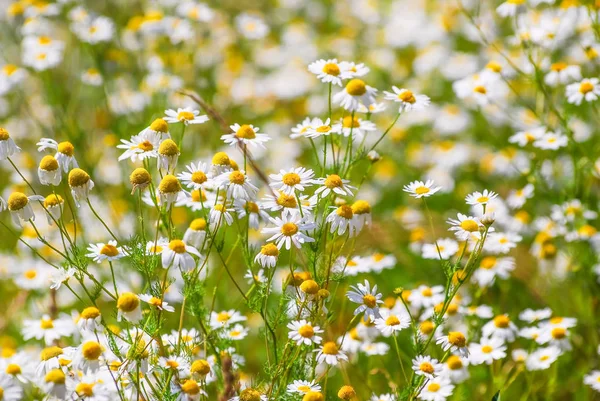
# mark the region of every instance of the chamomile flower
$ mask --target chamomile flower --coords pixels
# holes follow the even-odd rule
[[[89,196],[89,192],[93,189],[95,184],[91,179],[87,172],[79,168],[75,167],[69,171],[68,178],[68,183],[71,190],[72,195],[78,207],[80,206],[80,201],[87,200]]]
[[[347,355],[342,351],[339,348],[335,342],[330,341],[323,344],[320,349],[316,350],[317,354],[317,361],[319,364],[324,363],[331,366],[335,366],[344,361],[348,361]]]
[[[387,393],[389,394],[372,395],[369,401],[397,401],[397,399],[395,395],[391,394]]]
[[[243,339],[248,335],[249,329],[239,324],[237,324],[230,328],[225,330],[223,334],[225,338],[227,338],[231,340],[238,341]]]
[[[393,101],[399,103],[399,113],[406,112],[413,110],[421,110],[429,106],[430,102],[430,98],[427,95],[417,94],[407,89],[400,89],[394,85],[392,88],[392,92],[384,91],[384,99]]]
[[[510,257],[498,258],[494,256],[486,256],[481,261],[479,267],[473,274],[473,281],[481,287],[487,287],[494,283],[496,276],[506,280],[510,276],[510,272],[514,270],[515,266],[514,258]]]
[[[573,81],[577,81],[581,79],[581,67],[578,65],[569,65],[563,62],[558,62],[550,65],[549,72],[544,76],[544,81],[548,86],[554,87],[560,84],[566,84]]]
[[[533,144],[533,146],[540,149],[549,150],[557,150],[568,145],[568,136],[559,133],[547,132],[536,140]]]
[[[203,218],[195,218],[190,224],[186,230],[183,237],[183,241],[188,244],[189,244],[199,250],[202,246],[206,237],[207,221]]]
[[[519,319],[526,322],[531,323],[537,322],[543,320],[550,318],[552,314],[552,310],[549,308],[545,308],[537,310],[532,309],[528,308],[524,310],[519,314]]]
[[[316,197],[324,198],[330,195],[332,192],[340,196],[353,196],[353,192],[356,188],[354,186],[348,185],[350,181],[342,178],[336,174],[331,174],[324,178],[319,178],[315,180],[315,183],[320,186],[316,190],[313,196]]]
[[[418,398],[425,401],[444,401],[452,395],[454,388],[449,379],[444,377],[437,377],[424,383],[423,387],[419,393]]]
[[[58,143],[58,142],[52,139],[48,138],[43,138],[36,144],[38,147],[38,151],[42,152],[47,149],[51,149],[56,151],[54,156],[56,160],[57,160],[62,171],[66,173],[70,171],[70,169],[78,167],[78,163],[74,155],[75,150],[73,145],[70,142],[66,141]]]
[[[273,243],[268,243],[260,247],[262,248],[256,256],[254,260],[256,262],[265,268],[270,268],[275,267],[279,256],[279,248]]]
[[[458,352],[461,356],[466,357],[468,356],[467,340],[465,336],[462,332],[458,331],[449,331],[447,336],[441,336],[436,339],[436,344],[440,345],[444,351]]]
[[[510,319],[506,314],[496,316],[490,321],[483,326],[482,331],[482,336],[487,337],[499,338],[503,341],[511,342],[514,341],[517,330],[516,326]]]
[[[425,285],[421,285],[415,290],[411,291],[408,297],[408,301],[416,308],[420,308],[422,307],[427,308],[432,307],[438,304],[444,300],[444,293],[443,295],[444,288],[441,286],[436,286],[430,287]]]
[[[380,317],[375,320],[375,325],[378,330],[386,337],[394,335],[398,332],[410,326],[411,320],[409,315],[406,312],[396,313],[393,311],[386,309],[380,309]]]
[[[538,128],[529,129],[522,131],[517,132],[509,138],[509,142],[517,144],[522,147],[535,143],[538,140],[545,134],[547,130],[546,127],[536,127]]]
[[[321,391],[321,386],[313,381],[299,380],[295,380],[287,386],[287,392],[290,393],[305,394],[311,391],[317,391],[315,392]]]
[[[7,207],[10,212],[13,223],[18,226],[21,226],[21,222],[31,221],[35,220],[35,215],[30,201],[44,201],[45,199],[43,196],[35,195],[29,197],[20,192],[13,192],[9,197],[7,201]]]
[[[529,371],[544,370],[548,369],[558,358],[562,353],[560,349],[554,346],[550,346],[548,347],[540,348],[528,355],[525,362],[526,369]]]
[[[465,200],[468,205],[480,205],[484,206],[488,204],[492,200],[499,196],[494,192],[486,189],[482,192],[476,191],[466,196]]]
[[[177,200],[180,194],[181,193],[188,194],[184,191],[183,191],[180,183],[178,179],[173,175],[167,174],[162,179],[158,186],[158,190],[160,202],[161,205],[166,205],[168,210]]]
[[[250,200],[255,199],[258,191],[258,188],[252,184],[250,179],[243,170],[235,170],[230,172],[226,172],[214,178],[214,180],[217,186],[222,189],[226,190],[226,196],[230,199],[237,199]]]
[[[340,86],[342,85],[342,79],[345,79],[348,75],[345,69],[343,64],[337,61],[337,59],[329,59],[327,60],[321,59],[309,64],[308,69],[311,73],[315,74],[319,80],[324,83],[331,83]]]
[[[351,288],[346,295],[349,300],[360,305],[354,310],[354,316],[364,312],[366,317],[370,317],[374,320],[381,317],[378,305],[383,303],[382,294],[377,292],[377,285],[371,286],[368,280],[364,280],[364,284],[360,283],[349,288]]]
[[[350,116],[345,116],[347,117],[342,118],[339,123],[335,124],[332,129],[333,132],[339,133],[345,137],[350,137],[351,135],[353,140],[362,140],[367,133],[376,131],[377,129],[376,125],[373,122],[359,118]]]
[[[180,150],[176,143],[171,139],[167,138],[161,142],[158,148],[158,168],[166,170],[168,172],[174,171],[177,164],[178,159],[180,155]]]
[[[266,222],[269,221],[270,217],[266,211],[262,209],[260,205],[250,200],[236,199],[234,202],[234,208],[237,214],[239,220],[241,220],[248,217],[248,227],[258,231],[259,227],[260,219]]]
[[[483,225],[477,217],[469,216],[459,213],[457,215],[457,219],[448,219],[447,223],[451,225],[448,231],[454,231],[455,236],[461,241],[465,241],[470,238],[471,234],[478,231]]]
[[[0,392],[2,396],[2,401],[19,401],[23,399],[23,388],[15,381],[11,379],[9,375],[2,374],[0,377]]]
[[[271,236],[266,242],[273,241],[276,243],[278,249],[281,249],[284,245],[287,250],[291,249],[292,243],[296,248],[300,249],[304,243],[316,241],[302,232],[303,231],[312,230],[315,226],[315,224],[309,221],[305,221],[300,215],[286,215],[281,218],[277,217],[271,219],[271,222],[275,227],[264,227],[261,232]]]
[[[358,110],[361,104],[367,107],[375,102],[376,89],[369,86],[362,80],[357,78],[354,78],[347,82],[347,83],[343,90],[337,93],[333,97],[333,101],[345,109],[351,112]]]
[[[93,306],[89,306],[82,310],[77,321],[77,326],[80,331],[84,332],[88,331],[93,332],[101,328],[101,313],[99,309]]]
[[[446,360],[444,365],[444,369],[441,376],[445,376],[449,378],[453,383],[461,383],[469,378],[468,364],[469,364],[468,358],[455,355],[450,355]]]
[[[307,136],[309,132],[314,130],[316,126],[317,127],[323,125],[322,120],[317,118],[311,119],[310,117],[306,117],[302,122],[298,124],[293,128],[291,130],[290,138],[295,139]],[[328,127],[328,131],[329,129],[332,127]]]
[[[243,13],[238,15],[235,19],[236,26],[238,30],[246,39],[255,40],[261,39],[267,36],[270,30],[269,26],[265,22],[261,17],[247,13]]]
[[[169,243],[168,247],[164,249],[161,255],[161,262],[164,269],[171,267],[189,271],[193,269],[196,265],[196,262],[192,255],[193,255],[199,258],[202,257],[197,249],[187,244],[183,241],[178,239],[172,239]]]
[[[303,192],[306,188],[314,183],[314,174],[313,170],[302,167],[299,167],[288,170],[280,170],[279,174],[272,174],[268,176],[272,181],[269,185],[276,190],[287,195],[294,195],[298,192]]]
[[[181,122],[185,124],[186,126],[192,124],[202,124],[210,119],[205,115],[200,115],[200,112],[197,110],[193,110],[190,106],[185,108],[178,108],[177,111],[171,109],[165,110],[165,115],[164,120],[168,123],[176,123]]]
[[[324,121],[319,118],[315,118],[311,121],[311,125],[307,127],[304,132],[304,136],[311,138],[316,138],[324,136],[328,136],[333,133],[338,133],[340,128],[336,125],[332,126],[329,118]]]
[[[197,163],[191,163],[185,167],[187,171],[178,174],[177,176],[181,183],[191,189],[195,189],[197,190],[209,187],[212,185],[211,174],[208,165],[204,162],[199,162]]]
[[[141,301],[145,302],[161,311],[173,312],[175,311],[174,307],[170,305],[166,302],[159,298],[153,296],[149,294],[140,294],[139,297]]]
[[[534,187],[531,183],[522,188],[517,190],[512,190],[509,194],[506,200],[509,207],[513,209],[517,209],[521,208],[525,204],[527,200],[532,198],[534,194]]]
[[[42,159],[39,164],[38,169],[38,177],[42,185],[52,185],[57,186],[60,184],[62,177],[61,171],[58,162],[54,157],[50,155],[45,155]]]
[[[496,8],[498,14],[503,17],[511,17],[515,16],[520,9],[524,9],[525,1],[527,0],[507,0]]]
[[[130,159],[132,162],[143,161],[148,158],[158,158],[158,151],[161,141],[161,135],[147,131],[144,131],[139,134],[132,136],[130,140],[121,139],[121,144],[117,145],[117,148],[126,150],[118,159],[120,161]]]
[[[111,240],[107,243],[102,243],[90,244],[87,249],[90,253],[86,255],[94,260],[94,262],[99,263],[105,260],[111,262],[122,258],[126,256],[126,254],[123,248],[117,246],[117,240]]]
[[[89,68],[81,73],[81,81],[86,84],[88,85],[95,86],[101,86],[104,82],[104,80],[100,72],[95,68]]]
[[[587,385],[594,389],[595,391],[600,392],[600,370],[594,370],[584,376],[584,378],[583,382]]]
[[[257,390],[252,388],[247,388],[241,391],[239,396],[235,396],[227,401],[244,401],[248,400],[255,401],[268,401],[268,397]]]
[[[503,340],[499,337],[488,338],[484,337],[477,343],[471,343],[469,346],[469,361],[474,365],[484,364],[490,365],[494,360],[503,359],[506,355],[506,347]]]
[[[219,312],[211,312],[210,321],[210,327],[215,330],[225,327],[247,320],[245,316],[241,315],[238,311],[232,309],[230,310],[226,310]]]
[[[123,317],[127,320],[133,323],[139,322],[142,318],[142,314],[140,306],[140,301],[139,296],[133,293],[129,292],[124,292],[119,295],[117,302],[117,306],[118,312],[117,317],[118,321],[121,321]]]
[[[41,319],[29,319],[24,321],[23,324],[22,334],[24,340],[36,339],[39,340],[44,340],[45,344],[49,345],[62,337],[66,337],[72,335],[74,331],[74,326],[70,318],[66,318],[62,316],[53,320],[49,315],[43,315]]]
[[[566,88],[566,93],[567,101],[572,104],[579,106],[583,101],[590,102],[597,100],[600,95],[600,80],[597,78],[587,78],[579,82],[570,84]]]
[[[218,203],[211,207],[209,214],[209,226],[212,231],[214,231],[221,227],[226,225],[229,226],[233,223],[233,217],[231,213],[234,209],[226,207],[223,203]]]
[[[8,131],[3,128],[0,128],[0,160],[5,160],[17,152],[21,150],[15,143],[8,133]]]
[[[434,180],[427,180],[426,182],[418,181],[414,181],[403,187],[403,191],[409,193],[411,197],[420,198],[427,197],[431,196],[437,192],[442,188],[438,186],[434,186]]]
[[[426,355],[417,355],[412,362],[412,368],[416,375],[424,376],[429,379],[433,379],[435,376],[439,376],[443,369],[443,366],[438,360]]]
[[[92,371],[97,371],[100,367],[100,359],[107,350],[104,345],[94,339],[85,341],[79,346],[76,349],[73,358],[73,366],[85,372]]]
[[[222,141],[231,146],[241,145],[245,146],[265,148],[264,143],[268,142],[271,138],[266,134],[258,133],[259,128],[252,125],[245,124],[241,125],[236,123],[236,124],[230,126],[232,133],[220,136]]]
[[[289,330],[288,334],[288,338],[296,342],[298,346],[303,344],[305,345],[320,344],[323,338],[317,335],[323,333],[319,326],[314,326],[309,322],[303,319],[304,320],[294,321],[290,322],[287,326]]]
[[[459,244],[452,239],[448,238],[443,238],[438,240],[432,244],[423,244],[421,251],[422,253],[422,257],[426,259],[446,260],[449,259],[456,254],[459,250]]]

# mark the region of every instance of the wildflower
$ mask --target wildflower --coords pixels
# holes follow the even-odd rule
[[[313,381],[299,380],[295,380],[287,386],[287,392],[290,393],[305,394],[311,391],[316,392],[321,391],[321,386]]]
[[[258,231],[260,220],[268,221],[270,218],[269,214],[264,210],[256,203],[250,200],[236,199],[234,202],[234,208],[237,213],[238,219],[241,220],[248,216],[248,227]]]
[[[515,16],[518,10],[524,7],[525,0],[508,0],[497,6],[496,10],[499,15],[503,17],[511,17]]]
[[[66,141],[58,143],[58,142],[52,139],[48,138],[43,138],[36,144],[38,147],[38,151],[41,152],[47,149],[51,149],[56,150],[56,154],[54,156],[58,163],[62,171],[66,173],[70,171],[70,169],[78,167],[78,164],[74,156],[74,147],[70,142]]]
[[[446,351],[458,352],[461,356],[466,357],[468,356],[467,341],[465,336],[462,332],[458,331],[449,331],[448,335],[439,337],[436,340],[436,344],[441,345],[442,349]]]
[[[490,365],[494,361],[506,357],[506,347],[503,340],[499,337],[493,337],[491,338],[483,337],[479,343],[471,343],[469,346],[470,362],[474,365],[478,365],[484,363]]]
[[[260,128],[245,124],[241,125],[235,124],[230,126],[233,132],[229,134],[222,135],[221,139],[227,144],[234,146],[238,144],[246,146],[265,148],[264,144],[271,139],[268,135],[259,133],[258,132]]]
[[[89,85],[99,87],[97,86],[101,86],[104,82],[104,80],[101,74],[97,69],[93,68],[90,68],[86,70],[81,74],[81,81],[86,84]]]
[[[319,178],[315,180],[316,184],[320,185],[314,193],[314,197],[326,198],[332,192],[338,195],[343,196],[353,196],[353,190],[357,188],[347,184],[351,181],[342,178],[336,174],[331,174],[324,178]]]
[[[333,132],[339,133],[345,137],[350,137],[351,134],[353,140],[362,140],[368,132],[373,132],[377,130],[376,125],[370,121],[350,116],[345,116],[347,117],[342,118],[339,123],[335,124],[332,129]]]
[[[272,174],[268,177],[273,181],[269,185],[280,192],[287,195],[294,195],[298,192],[303,192],[307,186],[313,185],[314,172],[310,169],[307,169],[303,167],[299,167],[288,170],[290,171],[280,170],[280,174]]]
[[[311,73],[315,74],[323,83],[331,83],[340,86],[342,85],[342,79],[346,78],[348,74],[344,69],[344,65],[336,60],[338,59],[329,59],[327,60],[321,59],[309,64],[308,69]]]
[[[205,115],[200,115],[199,110],[194,110],[189,107],[185,108],[178,108],[177,111],[171,109],[165,110],[165,114],[164,121],[168,123],[172,123],[183,122],[186,126],[192,124],[200,124],[205,122],[210,119]]]
[[[397,334],[397,332],[409,327],[411,322],[410,317],[407,313],[395,313],[392,311],[385,309],[380,309],[380,318],[375,319],[375,325],[378,330],[386,337]]]
[[[95,340],[89,340],[84,342],[76,349],[73,364],[75,367],[84,371],[97,371],[101,365],[99,360],[105,351],[105,347]]]
[[[169,139],[165,139],[165,140],[161,142],[158,151],[158,169],[164,169],[168,172],[173,171],[176,166],[180,152],[179,148],[173,140]]]
[[[347,361],[348,359],[347,355],[342,351],[340,351],[338,347],[335,343],[330,341],[323,344],[320,349],[316,350],[317,354],[317,363],[325,363],[328,365],[335,366],[341,361]]]
[[[34,338],[38,340],[44,339],[45,344],[49,345],[62,337],[67,337],[73,334],[74,328],[72,323],[69,318],[60,317],[56,319],[52,319],[49,315],[43,315],[41,319],[29,319],[24,321],[23,324],[22,334],[24,340],[28,340]]]
[[[0,375],[0,395],[2,395],[2,401],[18,401],[23,399],[23,389],[18,385],[16,381],[14,381],[7,375]]]
[[[95,307],[91,306],[83,309],[77,321],[77,326],[80,331],[89,331],[93,332],[101,327],[101,314],[99,309]]]
[[[535,143],[535,141],[539,140],[547,131],[546,127],[540,127],[536,128],[523,131],[520,131],[516,133],[509,138],[509,143],[515,143],[522,147],[526,146],[526,145]]]
[[[111,262],[122,258],[126,255],[122,247],[117,247],[117,241],[111,239],[108,243],[104,243],[90,244],[87,248],[89,252],[86,256],[92,258],[95,262],[99,263],[105,260]]]
[[[560,349],[554,346],[547,347],[538,349],[527,356],[525,363],[526,368],[528,371],[545,370],[549,368],[558,358],[562,353]]]
[[[62,176],[57,160],[51,155],[46,155],[41,159],[38,169],[38,175],[41,185],[52,185],[57,186],[60,184]]]
[[[139,297],[135,294],[130,292],[124,292],[119,295],[117,302],[118,316],[118,321],[121,321],[122,317],[133,323],[136,323],[140,321],[142,317],[140,306],[140,301]]]
[[[584,376],[584,381],[583,379],[584,384],[585,384],[591,387],[595,390],[599,392],[600,392],[600,370],[594,370]]]
[[[64,372],[59,368],[55,368],[48,371],[45,375],[43,380],[44,382],[44,387],[47,393],[60,399],[64,399],[66,395],[66,388],[65,384],[66,380],[66,376]]]
[[[495,281],[495,277],[497,276],[503,279],[507,279],[509,277],[510,273],[515,267],[515,263],[514,258],[508,257],[502,258],[498,258],[494,256],[486,256],[481,260],[479,268],[473,273],[473,281],[477,283],[481,287],[486,287],[490,285]]]
[[[16,225],[21,226],[21,221],[28,222],[26,221],[35,220],[35,215],[32,207],[30,201],[44,201],[45,199],[43,196],[35,195],[29,197],[20,192],[13,192],[9,197],[7,201],[7,207],[10,212],[12,220]]]
[[[296,248],[300,249],[302,245],[307,242],[314,242],[314,239],[301,232],[302,231],[310,230],[314,228],[315,224],[311,222],[305,222],[301,216],[292,216],[288,215],[271,219],[271,222],[275,227],[264,227],[261,232],[268,235],[273,235],[266,241],[274,241],[276,244],[278,249],[281,249],[284,245],[287,250],[291,249],[292,243]]]
[[[505,314],[501,315],[498,315],[493,319],[484,325],[482,329],[482,335],[486,337],[500,338],[504,341],[510,342],[514,341],[517,329],[513,322],[510,321],[509,317]]]
[[[214,330],[229,326],[235,323],[242,322],[248,319],[237,311],[232,309],[219,312],[211,312],[210,323],[210,327]]]
[[[212,180],[208,177],[211,175],[209,171],[206,163],[202,162],[198,162],[197,164],[193,163],[186,166],[187,171],[178,174],[177,176],[180,181],[186,186],[191,189],[199,190],[211,186]]]
[[[454,383],[459,383],[463,382],[469,378],[469,372],[467,368],[469,363],[468,359],[460,356],[455,355],[451,355],[445,360],[444,370],[440,376],[446,376]]]
[[[566,147],[568,144],[568,137],[565,135],[549,132],[547,132],[539,138],[533,143],[533,146],[540,149],[549,150],[557,150],[562,147]]]
[[[196,218],[191,222],[189,226],[186,230],[183,237],[183,241],[188,244],[189,244],[197,249],[201,247],[206,237],[206,233],[207,223],[204,218]]]
[[[237,324],[231,328],[227,329],[224,333],[224,337],[229,339],[232,340],[240,340],[244,339],[247,335],[249,330],[241,325]]]
[[[149,304],[149,305],[161,310],[169,312],[173,312],[175,311],[174,307],[170,305],[166,302],[159,298],[153,296],[149,294],[140,294],[139,297],[140,300]]]
[[[600,95],[600,80],[597,78],[586,78],[580,82],[571,84],[566,87],[566,93],[567,101],[572,104],[579,106],[583,101],[590,102],[597,100]]]
[[[237,171],[226,172],[214,178],[216,185],[222,189],[225,189],[227,198],[232,199],[239,199],[250,200],[255,198],[258,191],[258,188],[252,184],[250,178],[246,175],[244,171],[236,170]]]
[[[270,30],[268,25],[264,21],[263,19],[256,15],[252,15],[247,13],[243,13],[236,16],[235,20],[236,26],[241,34],[247,39],[254,40],[262,39],[267,36]]]
[[[444,288],[440,286],[429,287],[425,285],[421,285],[415,290],[410,292],[410,294],[408,297],[408,302],[416,308],[422,307],[427,308],[432,307],[437,304],[444,301],[444,293],[443,295]]]
[[[425,182],[419,181],[414,181],[407,185],[403,186],[403,191],[408,193],[412,196],[418,199],[418,198],[427,197],[431,196],[437,192],[442,188],[440,187],[433,187],[434,183],[432,179]]]
[[[303,127],[302,135],[311,138],[316,138],[324,136],[328,136],[332,133],[339,133],[339,126],[332,126],[329,118],[324,121],[319,118],[314,118],[310,123],[310,125]],[[298,136],[296,133],[293,138]]]
[[[275,266],[277,262],[279,255],[279,248],[273,243],[267,243],[261,247],[260,252],[256,256],[254,260],[258,263],[263,267],[267,268],[271,268]]]
[[[338,207],[332,207],[334,210],[327,216],[326,220],[330,225],[330,232],[333,233],[337,231],[337,235],[342,235],[348,230],[350,237],[356,236],[359,230],[356,223],[356,219],[354,219],[354,214],[351,206],[346,205],[342,205]]]
[[[465,241],[470,238],[471,234],[479,231],[480,227],[484,227],[481,223],[478,218],[458,213],[457,219],[448,219],[447,223],[453,226],[448,231],[454,231],[455,236],[461,241]]]
[[[196,262],[192,256],[194,255],[200,258],[201,256],[197,249],[185,243],[184,241],[177,239],[172,239],[167,248],[162,251],[161,260],[163,268],[168,268],[172,267],[181,269],[182,270],[191,270],[196,266]]]
[[[452,395],[454,388],[449,379],[442,377],[437,377],[426,382],[420,392],[418,398],[425,401],[444,401]]]
[[[5,160],[17,152],[20,152],[21,149],[17,146],[11,137],[6,129],[0,127],[0,160]]]
[[[130,140],[121,139],[121,144],[117,145],[117,148],[126,150],[118,159],[120,161],[129,159],[133,162],[139,161],[143,161],[149,158],[157,158],[160,145],[161,145],[161,136],[159,133],[155,133],[149,130],[145,130],[137,135],[132,136]]]
[[[219,203],[213,206],[210,211],[209,216],[209,226],[212,231],[214,231],[224,224],[231,225],[233,222],[233,217],[231,213],[234,209],[228,208],[223,204]]]
[[[178,197],[181,192],[184,192],[179,181],[175,176],[167,174],[163,178],[159,184],[158,189],[160,200],[161,205],[166,205],[167,209],[168,209],[176,202]]]
[[[298,321],[293,321],[286,326],[290,330],[288,333],[288,338],[292,339],[298,346],[304,344],[304,345],[321,344],[322,338],[317,334],[323,333],[319,326],[314,326],[309,322],[305,320]]]
[[[234,165],[235,167],[235,162],[231,159],[229,157],[226,153],[222,152],[216,152],[212,158],[211,173],[214,177],[215,176],[227,171],[235,170]]]
[[[325,401],[325,397],[321,392],[317,391],[309,391],[303,396],[302,401]]]
[[[333,96],[333,102],[340,104],[345,109],[351,112],[358,110],[360,105],[361,104],[367,107],[375,102],[375,95],[377,90],[367,85],[362,79],[354,78],[347,83],[344,89]]]
[[[364,312],[366,317],[370,317],[374,320],[381,317],[378,305],[383,303],[381,294],[377,292],[377,285],[374,285],[371,289],[370,283],[366,279],[363,284],[359,283],[355,286],[351,286],[351,290],[348,291],[346,295],[350,301],[360,304],[354,311],[354,315],[356,315]]]
[[[89,195],[89,191],[94,188],[94,183],[86,171],[76,167],[69,171],[68,178],[68,183],[71,189],[72,194],[78,207],[80,206],[80,201],[87,200]]]
[[[395,102],[400,103],[399,109],[399,113],[406,112],[413,110],[421,110],[425,108],[430,105],[430,100],[428,96],[414,93],[410,90],[406,89],[400,89],[394,85],[392,88],[393,92],[384,91],[385,97],[383,97],[387,100],[391,100]]]
[[[152,181],[150,173],[144,168],[137,168],[129,175],[129,180],[132,186],[132,190],[131,194],[133,194],[137,188],[140,191],[144,191]]]
[[[569,65],[563,62],[553,63],[550,67],[550,71],[546,74],[544,78],[544,82],[549,86],[554,87],[560,84],[566,84],[570,82],[580,80],[581,78],[581,67],[577,65]]]
[[[445,260],[449,259],[458,252],[459,246],[457,242],[449,238],[443,238],[432,244],[424,244],[422,248],[422,257],[426,259],[434,259],[438,260],[442,259]]]

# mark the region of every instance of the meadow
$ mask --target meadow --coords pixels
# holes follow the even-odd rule
[[[204,0],[0,0],[0,401],[37,400],[102,401],[317,401],[600,400],[600,259],[599,207],[600,171],[600,2],[579,0]]]

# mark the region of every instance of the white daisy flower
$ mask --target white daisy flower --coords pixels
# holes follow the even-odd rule
[[[77,326],[80,331],[85,332],[85,331],[94,332],[99,329],[101,329],[101,314],[99,309],[93,306],[84,308],[77,321]]]
[[[411,197],[420,198],[427,197],[431,196],[437,192],[442,188],[435,185],[433,180],[427,180],[426,182],[418,181],[414,181],[403,187],[403,191],[409,193]]]
[[[367,133],[376,131],[377,129],[376,125],[373,122],[356,117],[352,118],[352,116],[347,116],[342,118],[339,123],[335,124],[332,129],[333,132],[342,134],[344,137],[348,137],[352,135],[353,140],[362,140]]]
[[[288,171],[284,170],[280,170],[279,174],[272,174],[268,176],[272,181],[269,185],[280,192],[289,195],[294,195],[298,192],[303,192],[306,188],[314,183],[314,174],[313,170],[302,167],[293,168]]]
[[[429,379],[433,379],[435,376],[439,376],[443,369],[443,365],[437,361],[438,360],[426,355],[417,355],[412,362],[412,368],[416,375],[424,376]]]
[[[265,268],[270,268],[275,267],[279,256],[279,250],[277,246],[273,243],[268,243],[260,247],[262,248],[256,256],[254,260],[256,262]]]
[[[56,151],[54,156],[56,160],[57,160],[62,171],[66,173],[72,168],[78,167],[78,164],[74,156],[74,146],[70,142],[66,141],[58,143],[58,142],[52,139],[48,138],[41,138],[41,140],[35,145],[38,146],[38,151],[42,152],[47,149],[51,149]]]
[[[291,249],[292,243],[296,248],[300,249],[302,245],[307,242],[314,242],[315,240],[301,232],[304,231],[315,229],[315,224],[312,222],[306,222],[300,215],[288,215],[281,218],[277,217],[271,219],[271,223],[276,227],[264,227],[261,232],[265,234],[272,235],[266,242],[274,241],[280,250],[284,245],[287,250]]]
[[[323,83],[331,83],[340,86],[342,85],[342,80],[350,76],[346,71],[343,64],[338,62],[337,59],[329,59],[327,60],[321,59],[309,64],[308,69],[311,73],[315,74]]]
[[[42,196],[38,195],[27,196],[20,192],[12,192],[6,203],[11,215],[12,220],[15,225],[20,226],[22,221],[25,222],[35,220],[35,215],[30,201],[43,201],[46,199]]]
[[[375,327],[386,337],[394,335],[398,332],[410,326],[411,321],[410,317],[406,312],[396,313],[390,310],[386,309],[380,309],[380,318],[375,319]]]
[[[239,324],[235,324],[232,328],[226,330],[223,334],[224,337],[229,339],[232,340],[238,341],[243,339],[248,335],[249,329]]]
[[[534,147],[545,150],[557,150],[568,145],[568,137],[562,134],[550,132],[547,132],[535,141],[533,144]]]
[[[418,396],[419,399],[426,401],[444,401],[452,395],[455,386],[451,384],[450,379],[443,377],[436,377],[436,378],[429,380],[425,383]]]
[[[299,380],[295,380],[287,386],[287,392],[290,393],[305,394],[311,391],[316,392],[321,391],[321,386],[313,381]]]
[[[458,331],[449,331],[447,335],[438,337],[436,340],[436,344],[440,345],[444,351],[458,352],[463,358],[468,356],[467,340],[465,336],[462,332]]]
[[[342,205],[338,207],[332,206],[333,211],[326,217],[326,222],[330,224],[330,233],[333,233],[337,231],[337,235],[343,235],[347,230],[349,234],[349,237],[353,237],[357,235],[359,231],[358,226],[358,221],[354,218],[354,214],[351,206],[347,205]]]
[[[350,301],[360,304],[354,311],[354,316],[364,312],[366,317],[369,317],[373,320],[381,317],[378,305],[383,303],[382,294],[377,292],[377,285],[371,286],[368,280],[364,280],[364,284],[359,283],[355,286],[351,286],[346,295]]]
[[[597,100],[600,95],[600,80],[597,78],[587,78],[579,82],[570,84],[566,88],[566,95],[568,103],[574,104],[579,106],[583,101],[590,102]]]
[[[177,176],[180,181],[186,186],[191,189],[197,189],[210,188],[212,185],[211,175],[208,164],[204,162],[199,162],[197,163],[191,163],[186,166],[187,171],[178,174]]]
[[[345,109],[351,112],[358,110],[361,104],[367,107],[375,102],[375,97],[377,90],[365,84],[363,80],[357,78],[353,78],[347,83],[344,89],[333,96],[333,101]]]
[[[431,244],[423,244],[421,251],[422,253],[422,257],[426,259],[431,259],[440,260],[440,258],[444,260],[448,260],[453,256],[459,251],[459,244],[452,239],[448,238],[443,238],[436,241],[438,242]]]
[[[169,242],[169,246],[162,251],[161,256],[162,267],[166,269],[170,267],[179,268],[179,269],[188,271],[194,269],[196,266],[196,262],[192,255],[201,258],[201,255],[196,248],[186,244],[184,241],[178,239],[174,239]]]
[[[479,343],[471,343],[469,346],[469,361],[474,365],[484,364],[490,365],[495,360],[506,358],[506,347],[503,340],[498,337],[489,338],[483,337]]]
[[[328,196],[332,192],[340,196],[353,196],[353,191],[357,188],[347,184],[351,181],[341,178],[338,174],[331,174],[324,178],[319,178],[315,180],[315,184],[319,185],[314,194],[313,197],[318,198],[316,197],[324,198]]]
[[[231,145],[231,146],[240,145],[265,148],[264,143],[268,142],[271,138],[265,134],[258,133],[259,128],[252,125],[240,125],[236,123],[236,124],[230,126],[233,132],[229,134],[223,135],[220,137],[225,143]]]
[[[510,319],[506,314],[496,316],[482,327],[482,335],[485,337],[500,338],[504,342],[511,342],[515,340],[515,337],[518,330],[516,326]]]
[[[319,326],[314,326],[309,322],[303,319],[299,321],[293,321],[288,324],[287,327],[290,331],[288,333],[288,338],[296,342],[295,344],[299,346],[303,344],[305,345],[320,344],[323,338],[317,335],[323,333]]]
[[[234,309],[229,310],[225,310],[220,312],[211,312],[210,321],[210,327],[215,330],[232,325],[232,324],[241,322],[247,320],[247,318]]]
[[[139,322],[142,318],[142,314],[140,306],[140,301],[139,296],[133,293],[129,292],[122,292],[119,296],[117,302],[117,306],[118,312],[117,317],[118,321],[121,321],[123,317],[127,320],[133,323]]]
[[[457,219],[448,219],[447,223],[453,226],[449,228],[449,231],[454,231],[455,236],[461,241],[465,241],[470,238],[471,234],[478,231],[483,226],[479,218],[458,213],[457,215]]]
[[[22,150],[18,147],[10,136],[7,130],[0,128],[0,160],[5,160],[9,157],[16,153]]]
[[[38,177],[42,185],[51,185],[58,186],[62,180],[62,176],[60,167],[57,160],[51,155],[47,155],[42,158],[39,164],[38,169]]]
[[[229,226],[233,223],[233,218],[232,213],[234,209],[228,207],[221,203],[213,205],[209,213],[209,226],[211,231],[215,231],[219,227],[221,227],[225,224]]]
[[[110,262],[120,259],[126,256],[125,250],[121,247],[117,247],[117,240],[111,240],[107,243],[102,243],[90,244],[87,249],[90,253],[85,256],[92,258],[97,264],[107,259]]]
[[[217,187],[226,190],[226,195],[228,199],[239,199],[250,200],[255,199],[258,191],[258,188],[252,184],[250,179],[243,170],[235,170],[231,172],[226,172],[214,178]]]
[[[141,301],[145,302],[154,307],[160,310],[161,310],[169,312],[173,312],[175,311],[174,307],[169,305],[168,302],[166,302],[159,298],[153,296],[149,294],[140,294],[139,297]]]
[[[190,124],[200,124],[205,122],[210,119],[205,115],[200,115],[200,112],[197,110],[193,110],[190,106],[185,108],[178,108],[176,111],[172,109],[165,110],[165,115],[164,120],[168,123],[174,123],[183,122],[186,126]]]
[[[578,65],[569,65],[563,62],[558,62],[550,65],[549,71],[544,78],[544,82],[548,85],[552,87],[558,86],[560,84],[566,84],[573,81],[577,81],[581,79],[581,67]]]
[[[132,162],[143,161],[148,158],[158,158],[158,151],[161,141],[161,135],[147,131],[143,131],[139,134],[132,136],[130,140],[121,139],[122,144],[116,146],[120,149],[125,149],[125,152],[117,159],[120,161],[130,159]]]
[[[336,343],[330,341],[323,344],[320,349],[316,350],[317,354],[317,361],[319,364],[324,363],[331,366],[335,366],[339,363],[343,361],[348,361],[348,357],[344,352],[340,350]]]
[[[405,89],[400,89],[394,85],[392,88],[393,92],[384,91],[384,99],[389,100],[400,103],[399,108],[399,113],[412,111],[413,110],[422,110],[429,106],[430,102],[430,98],[425,95],[413,93],[411,90]]]

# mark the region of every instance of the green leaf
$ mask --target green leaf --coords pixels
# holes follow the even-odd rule
[[[498,391],[494,396],[492,399],[492,401],[500,401],[500,391]]]

